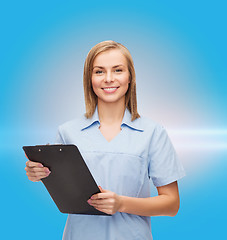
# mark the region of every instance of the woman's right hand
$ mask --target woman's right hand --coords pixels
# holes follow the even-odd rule
[[[43,178],[47,177],[51,173],[49,169],[48,168],[43,166],[41,163],[35,162],[28,160],[26,163],[26,168],[25,166],[26,173],[28,177],[28,179],[34,182],[40,181]]]

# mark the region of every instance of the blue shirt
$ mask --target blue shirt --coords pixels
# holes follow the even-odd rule
[[[97,108],[92,118],[88,120],[85,116],[72,120],[58,127],[57,143],[70,144],[75,144],[79,149],[97,184],[104,189],[112,191],[120,195],[142,198],[150,197],[150,178],[156,187],[166,185],[179,179],[185,175],[182,165],[178,159],[168,136],[164,128],[158,124],[147,118],[143,117],[137,119],[132,122],[130,113],[127,108],[122,121],[120,133],[113,139],[109,143],[104,137],[99,129],[100,125]],[[93,239],[104,240],[123,240],[127,239],[134,240],[152,240],[150,217],[147,217],[118,212],[111,216],[69,214],[66,224],[63,236],[63,240],[89,240]]]

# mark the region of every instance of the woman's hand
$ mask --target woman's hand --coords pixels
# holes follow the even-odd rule
[[[179,210],[179,206],[180,202],[177,181],[171,183],[157,188],[158,192],[158,196],[143,198],[123,196],[120,196],[113,192],[101,189],[100,186],[101,193],[96,194],[91,197],[88,201],[88,203],[98,210],[104,212],[108,214],[113,214],[117,212],[121,212],[125,213],[138,215],[143,216],[175,216]]]
[[[101,193],[95,194],[87,201],[89,204],[98,210],[108,214],[114,214],[118,211],[120,210],[121,206],[121,196],[120,196],[113,192],[106,190],[105,190],[100,187],[99,186]]]
[[[26,168],[25,166],[26,173],[28,177],[28,179],[34,182],[40,181],[43,178],[47,177],[51,173],[49,169],[46,167],[45,167],[40,163],[35,162],[28,160],[26,163]]]

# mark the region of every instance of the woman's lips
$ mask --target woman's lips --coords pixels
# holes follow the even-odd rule
[[[108,87],[104,88],[101,89],[103,89],[105,93],[113,93],[120,87]]]

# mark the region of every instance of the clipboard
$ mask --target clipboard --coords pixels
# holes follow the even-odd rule
[[[42,164],[50,169],[51,173],[48,177],[42,179],[42,181],[50,195],[60,211],[60,212],[65,213],[76,214],[99,215],[104,215],[111,216],[103,212],[99,211],[87,203],[87,201],[92,195],[101,192],[97,185],[93,177],[81,155],[78,149],[75,145],[71,144],[67,145],[59,145],[45,145],[27,146],[23,146],[23,149],[30,161],[43,163]]]

